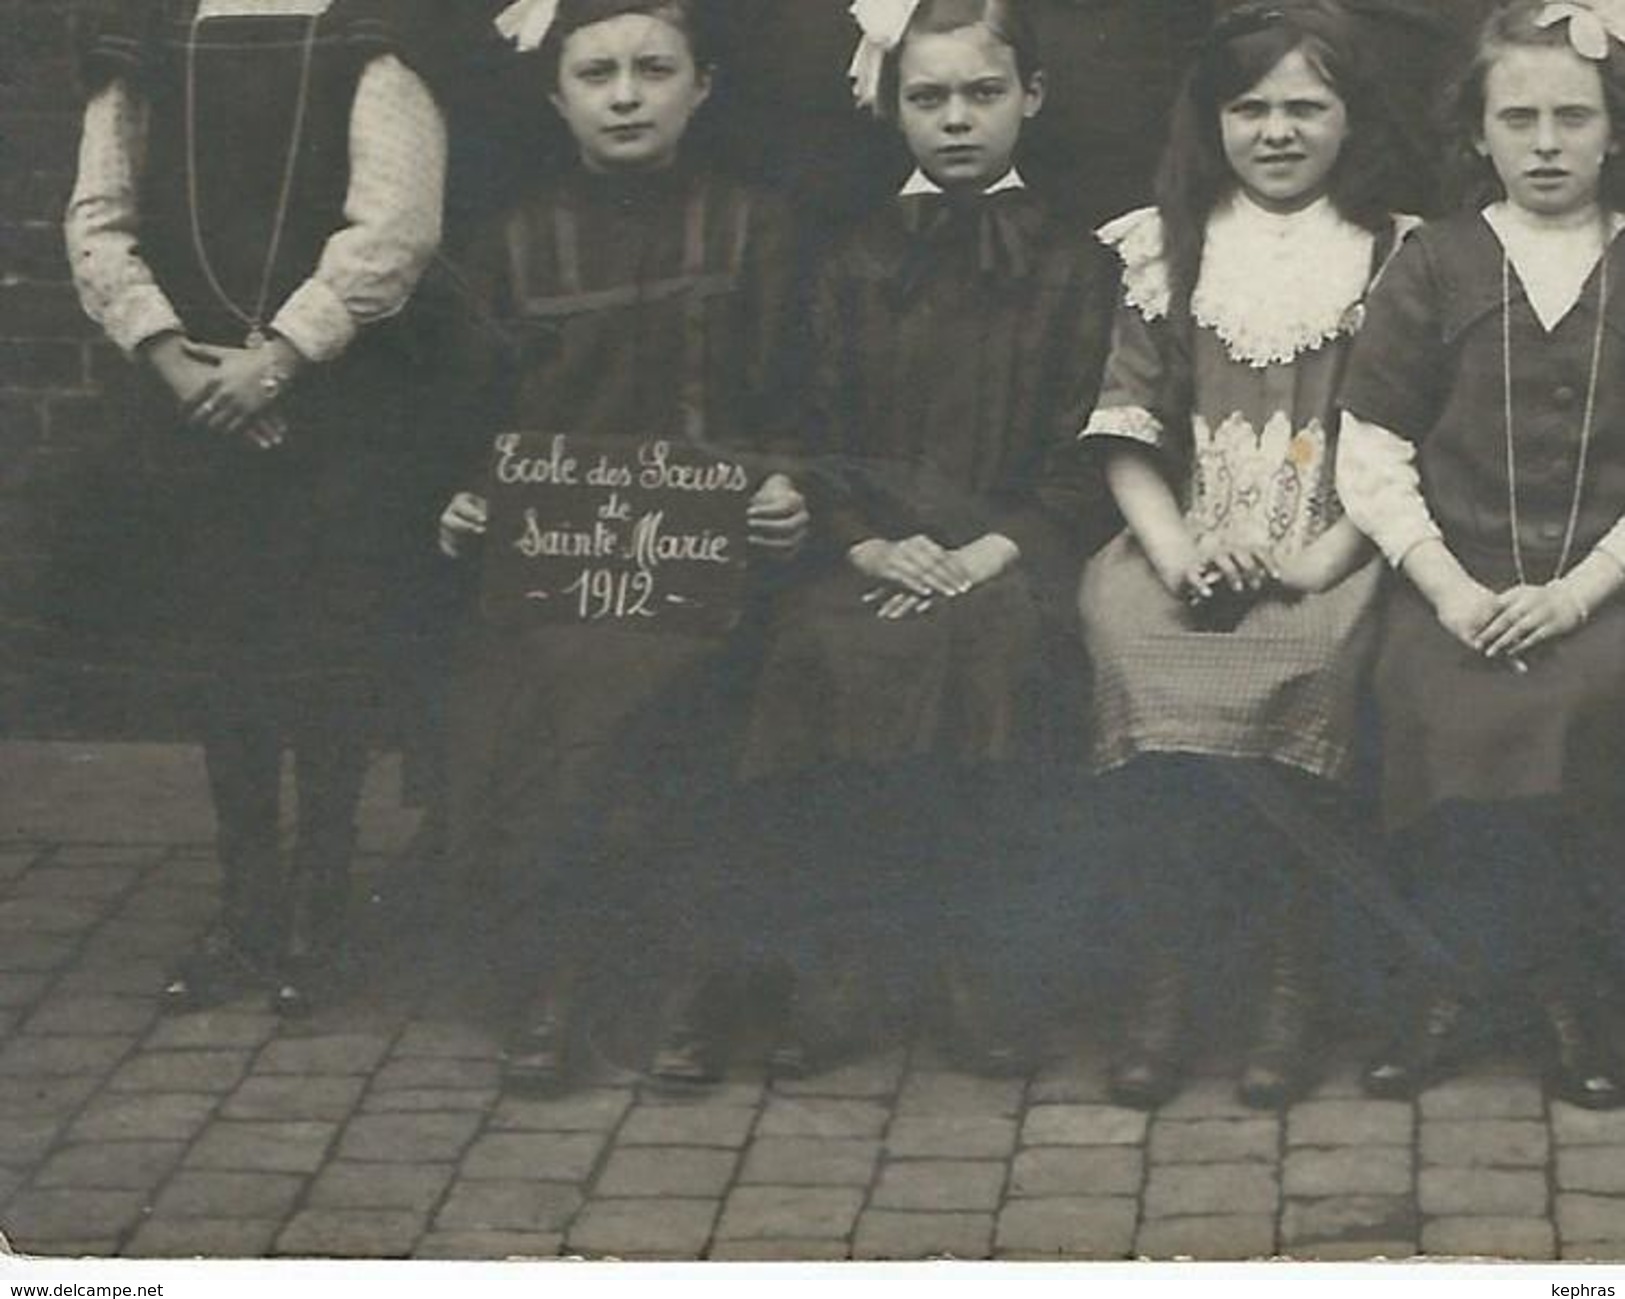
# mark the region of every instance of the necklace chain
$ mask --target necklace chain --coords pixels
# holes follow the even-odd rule
[[[1549,580],[1560,578],[1567,570],[1578,525],[1593,432],[1609,287],[1610,246],[1605,240],[1600,265],[1597,294],[1596,321],[1574,483],[1563,542],[1556,565]],[[1512,556],[1518,584],[1528,585],[1521,538],[1513,400],[1511,327],[1510,320],[1511,280],[1510,256],[1503,250],[1502,265],[1502,331],[1505,449]]]
[[[231,298],[220,281],[208,253],[201,228],[197,154],[197,52],[202,13],[193,16],[186,47],[185,118],[186,174],[191,237],[197,262],[213,294],[227,310],[247,327],[246,345],[257,348],[265,343],[265,314],[287,220],[308,105],[315,43],[321,14],[309,16],[302,46],[300,80],[266,257],[252,310],[248,311]]]

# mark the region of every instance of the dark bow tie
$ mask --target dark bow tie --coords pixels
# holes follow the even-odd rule
[[[908,295],[931,269],[943,261],[965,259],[981,274],[1001,278],[1022,278],[1032,269],[1026,229],[1020,214],[1027,208],[1025,190],[1013,187],[993,194],[980,193],[966,196],[937,193],[906,195],[899,199],[902,224],[910,239],[898,273],[899,289]]]

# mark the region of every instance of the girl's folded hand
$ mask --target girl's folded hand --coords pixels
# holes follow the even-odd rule
[[[1480,643],[1480,638],[1499,611],[1497,597],[1491,590],[1469,577],[1464,576],[1449,584],[1433,601],[1436,615],[1441,625],[1467,647],[1482,653],[1484,648]]]
[[[990,533],[949,553],[961,567],[973,588],[991,581],[1006,571],[1016,563],[1020,555],[1019,547],[1006,536],[996,533]]]
[[[888,583],[921,597],[951,597],[967,593],[973,585],[963,566],[951,553],[924,534],[918,534],[896,542],[874,538],[855,544],[848,552],[849,561],[861,573],[880,582]]]
[[[1474,646],[1490,658],[1519,656],[1541,644],[1576,631],[1585,622],[1585,611],[1577,599],[1557,582],[1541,586],[1517,586],[1494,597],[1495,607],[1493,615],[1474,638]]]
[[[458,492],[444,510],[439,522],[439,547],[445,555],[455,558],[461,554],[466,541],[483,536],[486,530],[488,518],[488,504],[484,498],[471,492]]]
[[[259,348],[230,348],[187,342],[184,350],[193,360],[214,366],[212,378],[184,405],[188,423],[226,435],[246,435],[259,419],[278,399],[299,365],[297,352],[282,340],[274,340]]]
[[[896,620],[925,615],[935,607],[935,599],[888,587],[879,587],[864,594],[862,599],[865,604],[878,604],[875,615],[884,620]]]
[[[1274,559],[1266,548],[1244,544],[1228,544],[1220,542],[1201,546],[1205,565],[1235,592],[1259,592],[1279,578]]]
[[[213,359],[196,352],[197,345],[179,332],[170,332],[155,337],[141,346],[140,354],[169,388],[183,409],[190,409],[202,398],[208,385],[215,377],[217,366]]]
[[[805,541],[810,520],[806,500],[790,479],[782,473],[774,473],[766,478],[753,496],[747,508],[748,538],[749,544],[789,554],[799,549]]]

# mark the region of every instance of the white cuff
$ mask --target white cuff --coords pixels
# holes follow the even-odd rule
[[[1099,437],[1123,438],[1154,448],[1161,448],[1164,441],[1164,429],[1161,420],[1146,408],[1134,406],[1099,407],[1091,416],[1086,426],[1079,435],[1079,441]]]
[[[288,298],[271,323],[271,329],[284,338],[307,360],[314,363],[330,361],[342,354],[357,332],[356,322],[340,296],[319,279],[312,278],[306,281]]]
[[[1406,558],[1418,546],[1433,540],[1442,540],[1442,531],[1431,521],[1425,525],[1419,522],[1407,527],[1382,529],[1379,536],[1374,538],[1390,566],[1396,570],[1401,569]]]
[[[110,339],[126,356],[133,357],[142,344],[159,335],[170,332],[184,332],[183,322],[166,296],[155,284],[131,286],[107,305],[101,324]]]

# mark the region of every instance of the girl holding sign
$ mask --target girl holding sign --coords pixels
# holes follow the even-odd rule
[[[1078,733],[1065,611],[1085,538],[1100,531],[1102,499],[1080,467],[1072,442],[1094,400],[1106,348],[1113,277],[1107,257],[1085,229],[1057,219],[1026,187],[1015,165],[1015,148],[1046,94],[1034,31],[1021,0],[880,0],[854,8],[864,35],[854,70],[860,101],[897,126],[917,166],[893,201],[857,227],[821,270],[815,300],[814,421],[821,437],[825,570],[783,602],[757,695],[746,767],[780,794],[783,829],[767,838],[802,853],[786,873],[787,910],[820,917],[816,932],[802,934],[791,1031],[777,1062],[786,1071],[816,1070],[860,1038],[849,962],[880,951],[929,947],[903,917],[917,898],[937,903],[922,920],[963,958],[948,962],[952,1040],[970,1067],[1019,1069],[1025,1053],[987,997],[987,973],[1020,937],[995,904],[1020,892],[1030,852],[1046,731]]]
[[[696,0],[524,0],[497,17],[576,144],[576,165],[535,185],[478,243],[469,268],[479,307],[461,363],[474,385],[455,413],[480,440],[498,488],[508,494],[518,478],[598,487],[607,516],[534,520],[542,531],[623,524],[612,488],[622,466],[658,473],[658,441],[748,466],[752,487],[739,497],[749,541],[765,556],[795,552],[808,520],[801,496],[771,458],[785,443],[784,339],[794,265],[783,211],[749,188],[708,173],[685,149],[685,137],[714,79],[709,14]],[[633,954],[632,916],[654,914],[653,886],[680,871],[682,833],[726,762],[729,676],[739,667],[740,634],[645,625],[614,591],[586,611],[592,622],[507,620],[495,608],[469,626],[455,673],[450,725],[452,846],[485,899],[508,983],[518,996],[506,1076],[511,1087],[547,1092],[568,1082],[579,1059],[579,986],[588,958]],[[523,538],[524,527],[498,536],[485,492],[459,492],[441,519],[442,547],[455,554],[484,534],[487,567]],[[674,1079],[705,1081],[719,1068],[680,1024],[660,1067]],[[501,435],[514,430],[538,433],[532,454]],[[690,474],[666,475],[668,490],[681,494],[694,485]],[[629,545],[656,546],[647,528]],[[582,438],[603,449],[578,456]]]
[[[384,648],[401,629],[392,597],[407,586],[402,561],[413,552],[412,484],[402,430],[410,429],[413,358],[394,324],[439,240],[445,146],[442,118],[420,74],[420,43],[409,39],[416,4],[402,0],[128,1],[113,6],[91,47],[79,173],[65,225],[72,270],[83,306],[138,369],[131,419],[141,432],[138,483],[155,535],[131,554],[115,597],[142,606],[116,630],[146,632],[202,693],[204,750],[225,880],[221,922],[166,978],[165,999],[176,1008],[207,1006],[255,986],[271,985],[279,1009],[296,1010],[330,983],[344,934],[356,811],[367,761],[366,707],[380,680]],[[282,862],[278,810],[283,747],[292,747],[298,786],[298,832],[291,869]]]
[[[1597,1020],[1585,884],[1600,884],[1617,906],[1618,839],[1595,834],[1601,814],[1617,819],[1620,740],[1625,713],[1625,392],[1620,366],[1625,338],[1625,178],[1620,161],[1625,105],[1625,12],[1615,3],[1517,1],[1489,18],[1453,106],[1461,153],[1474,189],[1471,208],[1419,231],[1379,285],[1342,394],[1346,412],[1337,482],[1352,515],[1403,577],[1391,588],[1375,682],[1383,735],[1385,819],[1405,836],[1423,914],[1450,945],[1458,966],[1419,991],[1401,1032],[1363,1078],[1371,1094],[1406,1097],[1451,1072],[1490,1011],[1513,1006],[1544,1029],[1551,1094],[1595,1110],[1625,1105],[1625,1077]]]

